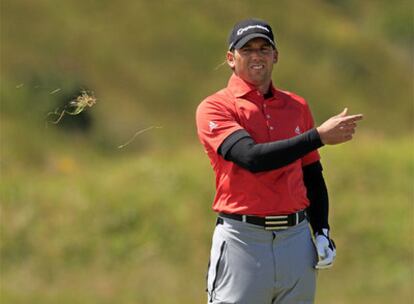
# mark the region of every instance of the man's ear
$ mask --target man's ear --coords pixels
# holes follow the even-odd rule
[[[274,53],[273,63],[276,64],[278,61],[278,52],[276,49]]]
[[[228,51],[226,55],[226,59],[227,63],[231,69],[234,69],[235,65],[235,54],[233,52],[229,51]]]

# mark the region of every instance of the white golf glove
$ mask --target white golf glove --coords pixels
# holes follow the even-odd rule
[[[315,245],[317,250],[318,258],[318,262],[315,267],[317,269],[324,269],[332,267],[334,260],[336,256],[336,247],[334,242],[329,237],[329,233],[328,229],[322,229],[322,231],[315,233]]]

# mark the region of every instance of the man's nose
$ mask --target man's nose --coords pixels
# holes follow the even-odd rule
[[[256,53],[252,53],[249,58],[250,62],[255,63],[262,63],[264,61],[263,56],[259,55],[261,54]]]

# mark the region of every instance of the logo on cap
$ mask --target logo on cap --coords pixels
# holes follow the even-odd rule
[[[243,28],[238,29],[237,34],[238,36],[243,34],[246,31],[250,29],[257,28],[262,29],[268,32],[269,32],[269,29],[261,25],[250,25],[248,26],[247,26]]]

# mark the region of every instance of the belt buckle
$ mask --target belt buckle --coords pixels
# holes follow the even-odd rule
[[[289,227],[288,224],[288,216],[286,215],[280,215],[278,216],[266,216],[265,219],[265,230],[285,230]]]

